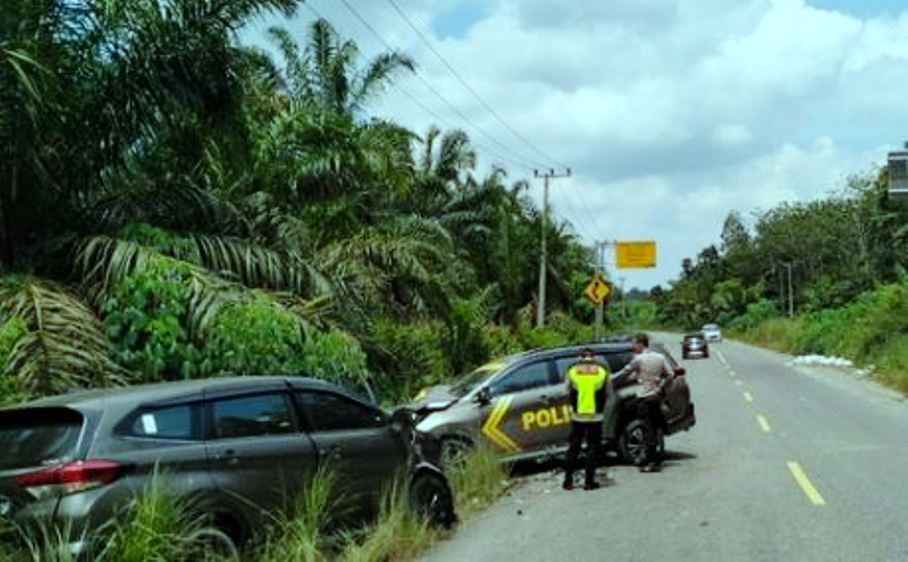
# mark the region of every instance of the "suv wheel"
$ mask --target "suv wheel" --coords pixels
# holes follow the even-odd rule
[[[190,539],[193,546],[190,559],[210,559],[213,554],[215,559],[226,561],[240,561],[240,553],[235,541],[227,533],[212,527],[201,529],[192,535]]]
[[[618,445],[620,454],[624,460],[636,466],[641,466],[651,461],[651,456],[653,452],[648,449],[648,445],[653,437],[653,429],[649,423],[640,419],[633,419],[623,429],[619,437]],[[656,448],[660,447],[660,440],[661,432],[657,432],[660,434],[654,437],[657,439]]]
[[[455,522],[455,518],[453,499],[450,489],[444,478],[437,474],[425,472],[416,475],[411,483],[409,491],[409,497],[411,509],[420,516],[425,517],[430,524],[434,526],[449,529]]]

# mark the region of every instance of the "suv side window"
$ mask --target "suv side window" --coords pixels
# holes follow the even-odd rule
[[[548,360],[542,360],[525,365],[506,375],[493,383],[490,387],[490,392],[492,397],[531,389],[546,386],[552,384],[550,376]]]
[[[578,362],[579,358],[574,355],[569,356],[560,357],[555,360],[555,364],[557,372],[558,382],[565,382],[567,371],[570,367]]]
[[[254,395],[216,400],[212,402],[213,437],[217,439],[246,437],[292,433],[295,431],[288,396],[283,393]]]
[[[605,355],[605,359],[609,367],[610,371],[614,374],[626,366],[634,358],[634,353],[630,351],[622,352],[609,353]]]
[[[369,407],[343,396],[331,393],[314,391],[301,391],[296,393],[296,397],[302,411],[312,431],[332,431],[381,427],[388,424],[384,413],[376,409]]]
[[[193,405],[189,404],[178,405],[156,408],[148,408],[137,411],[126,419],[124,424],[119,428],[118,432],[126,436],[156,439],[193,440],[198,437],[194,427],[198,426],[193,421]]]

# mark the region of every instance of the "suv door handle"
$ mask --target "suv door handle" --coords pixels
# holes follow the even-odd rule
[[[233,449],[227,449],[222,453],[216,457],[216,458],[229,466],[237,466],[240,460],[235,450]]]

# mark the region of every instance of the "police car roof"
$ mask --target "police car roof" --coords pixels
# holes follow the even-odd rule
[[[595,353],[628,351],[632,349],[632,344],[629,342],[607,342],[605,343],[591,343],[551,348],[537,348],[512,356],[516,359],[520,359],[548,355],[580,355],[581,351],[588,349],[592,349]]]

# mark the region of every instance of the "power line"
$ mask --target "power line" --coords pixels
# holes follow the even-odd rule
[[[450,123],[429,107],[410,91],[394,81],[389,81],[392,87],[422,111],[448,129],[453,129]],[[472,143],[482,150],[501,162],[510,164],[527,171],[536,171],[538,166],[533,165],[532,161],[519,161],[504,155],[473,139]],[[397,51],[377,30],[373,25],[346,0],[341,0],[349,12],[389,51]],[[438,99],[459,116],[469,126],[488,137],[489,135],[459,110],[446,98],[427,82],[424,77],[415,72],[422,82]],[[570,201],[565,201],[575,221],[570,221],[575,227],[591,236],[595,233],[597,229],[591,229],[574,207]],[[327,19],[313,6],[311,1],[303,4],[316,18]],[[365,60],[364,54],[357,53],[358,57]],[[492,139],[498,146],[504,146],[496,140]],[[589,212],[581,202],[580,208]]]
[[[434,46],[431,41],[412,20],[395,0],[388,0],[394,9],[429,49],[442,63],[464,88],[507,130],[532,151],[539,155],[545,160],[552,162],[563,168],[569,167],[565,164],[547,154],[532,143],[505,121],[461,76],[440,52]],[[341,0],[346,4],[348,0]]]
[[[511,155],[511,158],[501,158],[499,153],[498,158],[509,162],[527,170],[532,170],[536,166],[534,162],[518,154],[497,139],[478,125],[435,88],[422,74],[418,69],[414,69],[414,74],[421,83],[441,102],[462,119],[465,123],[502,150]],[[374,36],[390,51],[397,51],[359,12],[352,6],[348,0],[340,0],[351,14]],[[416,99],[411,95],[407,94],[412,99]],[[486,148],[487,152],[494,153]]]

